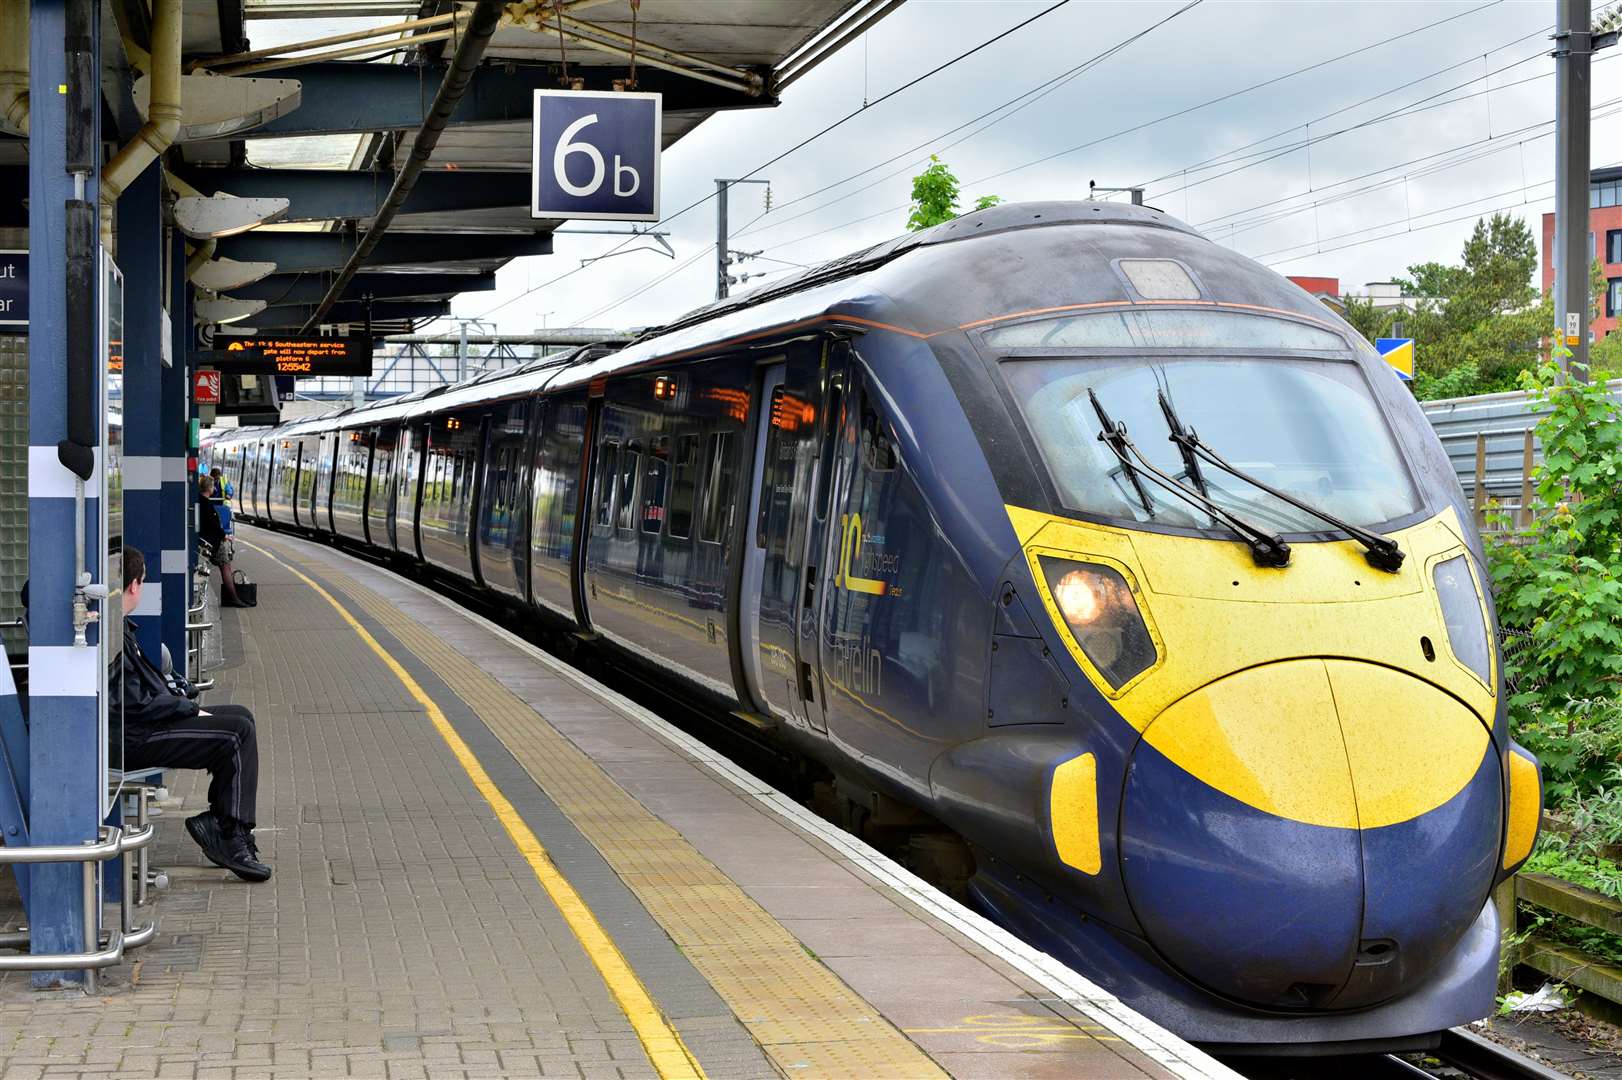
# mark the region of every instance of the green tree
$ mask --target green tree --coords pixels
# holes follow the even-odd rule
[[[946,164],[932,153],[930,166],[922,173],[913,178],[910,211],[906,227],[912,231],[917,231],[957,218],[960,192],[959,181]],[[999,204],[1003,199],[994,195],[984,195],[977,200],[974,209],[978,211]]]
[[[1593,345],[1590,350],[1590,363],[1592,367],[1618,371],[1622,371],[1622,330],[1614,330]]]
[[[1348,304],[1348,319],[1365,337],[1389,336],[1400,319],[1404,334],[1416,342],[1416,376],[1412,388],[1421,400],[1513,389],[1521,372],[1537,364],[1553,320],[1552,300],[1540,298],[1533,279],[1538,266],[1538,246],[1530,228],[1520,219],[1503,213],[1479,220],[1462,248],[1459,264],[1428,262],[1409,266],[1407,278],[1397,279],[1412,310],[1375,310],[1368,304]]]

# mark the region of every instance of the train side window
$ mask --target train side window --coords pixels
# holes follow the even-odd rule
[[[670,438],[662,436],[652,440],[647,457],[642,490],[641,507],[641,527],[643,532],[657,535],[666,516],[666,477],[670,446]]]
[[[716,432],[708,437],[704,459],[705,479],[701,521],[701,539],[706,542],[721,543],[730,530],[736,498],[736,469],[733,459],[734,432]]]
[[[864,402],[861,419],[860,444],[865,469],[871,472],[885,472],[893,470],[898,462],[894,443],[876,410]]]
[[[605,441],[600,452],[596,481],[597,485],[597,511],[595,517],[595,525],[605,528],[611,526],[613,517],[613,502],[614,482],[617,476],[618,462],[618,443]]]
[[[668,535],[674,538],[688,538],[691,534],[692,518],[696,499],[698,476],[698,435],[685,435],[676,438],[674,458],[671,464],[671,483],[668,511]]]
[[[624,449],[619,466],[617,504],[615,516],[615,527],[621,531],[629,531],[633,529],[633,518],[637,500],[636,494],[639,466],[642,455],[633,442]]]
[[[844,429],[845,418],[844,414],[845,400],[842,374],[836,374],[829,379],[823,412],[823,425],[822,446],[818,471],[814,507],[818,520],[823,520],[827,517],[834,469],[834,456],[839,437]]]

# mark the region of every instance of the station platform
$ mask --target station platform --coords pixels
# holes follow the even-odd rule
[[[248,705],[261,730],[258,844],[275,877],[253,886],[207,864],[180,824],[204,805],[204,774],[171,773],[180,803],[160,817],[154,858],[172,881],[156,898],[157,940],[105,974],[98,995],[31,991],[25,974],[0,977],[0,1076],[107,1075],[154,1077],[716,1077],[1230,1077],[1234,1074],[1070,971],[994,927],[652,714],[500,628],[394,573],[317,544],[241,526],[237,566],[260,584],[258,608],[224,613],[227,663],[207,700]],[[16,914],[0,895],[0,923]]]

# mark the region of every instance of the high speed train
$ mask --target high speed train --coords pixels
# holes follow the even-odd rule
[[[834,778],[840,797],[874,818],[929,820],[960,838],[974,857],[967,893],[978,908],[1185,1038],[1231,1050],[1412,1046],[1493,1010],[1501,925],[1489,895],[1531,852],[1542,798],[1537,760],[1509,738],[1495,616],[1472,515],[1438,439],[1393,371],[1347,324],[1290,282],[1155,209],[1090,201],[999,205],[875,247],[691,314],[620,349],[592,348],[379,404],[216,438],[209,454],[234,483],[239,516],[373,549],[496,600],[760,727]]]

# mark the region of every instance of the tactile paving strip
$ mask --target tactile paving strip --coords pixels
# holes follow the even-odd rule
[[[425,663],[473,710],[602,854],[785,1075],[928,1078],[946,1076],[932,1059],[801,946],[797,940],[729,878],[689,845],[680,833],[652,815],[538,713],[468,659],[349,576],[325,566],[320,572]]]

